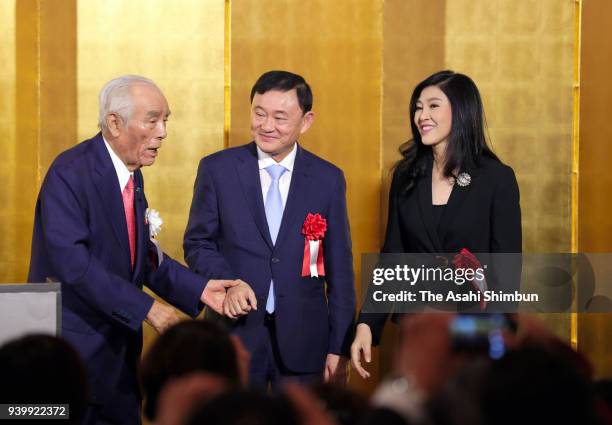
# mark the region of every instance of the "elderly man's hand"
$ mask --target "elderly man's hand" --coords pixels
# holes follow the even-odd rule
[[[227,289],[238,285],[241,282],[237,280],[216,280],[211,279],[207,283],[205,288],[201,296],[201,301],[219,314],[224,314],[223,309],[223,303],[225,299]]]
[[[176,312],[173,308],[158,301],[155,300],[149,311],[145,320],[160,334],[175,324],[179,322],[179,319]]]
[[[223,314],[232,319],[235,319],[240,316],[248,314],[252,309],[257,310],[257,302],[255,294],[251,287],[245,282],[241,280],[238,280],[238,285],[234,286],[227,290],[227,294],[223,303]]]

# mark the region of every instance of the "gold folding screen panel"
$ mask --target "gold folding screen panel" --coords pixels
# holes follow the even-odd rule
[[[1,59],[0,78],[3,113],[1,120],[3,155],[0,161],[2,181],[0,215],[0,282],[23,282],[27,274],[34,206],[41,178],[57,152],[74,144],[76,115],[75,102],[75,0],[65,0],[61,9],[56,7],[57,3],[47,0],[0,1],[0,30]]]
[[[1,236],[0,241],[0,282],[8,282],[23,279],[27,260],[23,258],[26,251],[15,249],[18,240],[23,239],[23,234],[27,234],[26,227],[19,227],[20,220],[28,222],[27,216],[33,213],[26,208],[32,204],[21,205],[15,197],[22,178],[18,172],[16,133],[16,107],[15,103],[16,89],[16,74],[15,53],[16,49],[15,34],[16,18],[15,1],[0,1],[0,58],[0,107],[3,112],[0,116],[0,145],[3,153],[0,157],[0,210],[0,228]]]
[[[612,252],[612,221],[609,214],[612,209],[612,198],[608,195],[612,184],[612,176],[610,172],[610,158],[612,158],[612,125],[610,125],[610,113],[612,102],[612,82],[609,76],[612,65],[612,58],[609,53],[612,49],[612,30],[609,23],[609,18],[612,14],[612,3],[606,0],[584,0],[582,7],[582,36],[580,56],[581,63],[579,84],[580,94],[579,158],[578,193],[578,250],[582,252]],[[608,313],[579,315],[577,334],[578,338],[578,348],[583,350],[594,363],[597,376],[609,379],[612,374],[612,319],[612,314]]]
[[[447,3],[445,38],[445,66],[471,76],[481,90],[485,107],[493,149],[503,161],[514,169],[520,185],[523,226],[523,244],[525,252],[569,252],[571,248],[571,194],[570,187],[574,23],[574,1],[544,0],[533,2],[500,1],[496,2],[478,2],[467,0],[454,0]]]
[[[201,157],[223,148],[224,1],[181,0],[174,2],[160,0],[102,1],[78,1],[78,129],[79,141],[96,134],[97,112],[97,95],[103,83],[118,75],[127,74],[141,74],[153,79],[161,88],[167,97],[172,114],[168,123],[168,136],[153,167],[143,169],[149,206],[158,210],[164,220],[164,226],[159,238],[164,248],[173,258],[182,259],[182,233],[185,228],[197,166]]]

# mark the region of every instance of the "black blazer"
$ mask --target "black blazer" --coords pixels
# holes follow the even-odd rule
[[[482,157],[477,168],[462,170],[471,176],[471,183],[463,187],[455,183],[438,227],[435,222],[432,204],[432,169],[433,161],[429,163],[425,175],[417,180],[416,185],[407,193],[403,192],[398,179],[397,170],[394,174],[389,195],[389,211],[385,241],[382,249],[382,253],[455,253],[465,248],[474,253],[520,253],[522,249],[521,220],[518,185],[513,170],[499,161],[488,157]],[[361,313],[357,323],[367,323],[372,331],[374,345],[378,343],[388,314],[367,314]]]

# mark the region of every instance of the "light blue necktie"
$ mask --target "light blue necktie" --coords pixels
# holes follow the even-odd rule
[[[266,196],[265,211],[268,225],[272,242],[275,244],[278,234],[282,218],[284,208],[279,186],[279,182],[280,178],[287,169],[280,165],[275,164],[265,168],[272,180]],[[273,281],[271,281],[269,292],[266,304],[266,311],[271,314],[275,309],[275,299]]]

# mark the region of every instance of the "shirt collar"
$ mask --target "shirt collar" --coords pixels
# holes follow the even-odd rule
[[[264,169],[269,166],[278,163],[269,154],[264,152],[257,146],[258,161],[259,169]],[[277,164],[281,165],[290,172],[292,172],[294,167],[295,160],[297,153],[297,141],[292,149],[286,157]]]
[[[107,149],[109,153],[114,167],[118,178],[119,185],[122,192],[128,182],[130,176],[133,176],[133,172],[130,172],[126,165],[123,162],[117,155],[112,148],[105,138],[103,137],[104,142]]]

